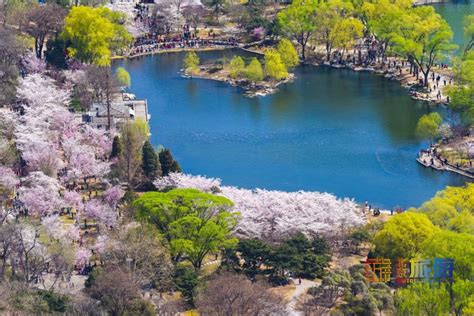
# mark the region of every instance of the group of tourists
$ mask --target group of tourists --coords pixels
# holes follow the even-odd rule
[[[193,49],[217,47],[217,46],[232,47],[238,46],[235,38],[221,39],[217,39],[214,37],[211,39],[204,39],[193,35],[186,37],[181,35],[169,38],[161,35],[156,36],[146,36],[137,38],[129,53],[131,56],[136,55],[150,53],[163,50],[184,49],[188,48]]]

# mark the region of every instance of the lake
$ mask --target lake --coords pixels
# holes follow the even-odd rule
[[[130,90],[140,98],[147,98],[151,117],[152,144],[170,148],[185,172],[221,178],[224,184],[248,188],[261,188],[290,191],[302,190],[330,192],[340,197],[349,197],[361,202],[368,200],[372,205],[385,208],[417,206],[448,185],[463,185],[467,179],[453,174],[436,172],[422,167],[415,160],[418,150],[428,146],[414,137],[416,123],[420,116],[429,112],[427,106],[410,98],[406,90],[397,83],[371,73],[360,73],[323,67],[300,67],[296,71],[297,80],[283,86],[277,93],[265,97],[248,98],[238,89],[223,83],[205,80],[180,78],[179,72],[185,53],[169,53],[114,62],[114,66],[124,66],[130,73],[133,82]],[[462,30],[459,15],[474,10],[471,4],[435,5],[438,11],[453,25],[456,43],[462,43]],[[199,52],[202,61],[208,61],[244,52],[229,51]]]

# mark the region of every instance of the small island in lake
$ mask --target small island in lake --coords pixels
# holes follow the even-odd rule
[[[288,40],[281,40],[276,48],[272,48],[266,49],[263,55],[263,62],[256,57],[250,58],[244,58],[240,56],[235,56],[230,60],[217,60],[207,64],[201,65],[198,55],[192,51],[188,53],[184,61],[183,70],[183,76],[191,78],[200,78],[220,81],[229,83],[233,86],[239,87],[245,90],[247,96],[264,96],[276,92],[279,85],[293,80],[295,76],[288,71],[299,64],[298,54],[292,43]]]

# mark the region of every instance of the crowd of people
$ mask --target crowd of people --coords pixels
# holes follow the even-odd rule
[[[189,26],[185,25],[181,34],[170,37],[166,35],[149,34],[137,38],[129,52],[129,56],[151,53],[162,50],[185,49],[191,49],[208,48],[220,46],[227,47],[235,47],[238,45],[237,41],[234,37],[222,38],[217,37],[216,33],[209,31],[209,37],[205,38],[197,36],[192,32],[190,31]]]

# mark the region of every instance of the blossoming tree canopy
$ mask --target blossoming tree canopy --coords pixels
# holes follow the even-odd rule
[[[15,187],[19,184],[19,180],[18,178],[11,168],[0,166],[0,192],[3,190],[7,191],[11,191],[15,189]]]
[[[85,204],[84,211],[83,213],[85,217],[95,220],[99,224],[101,224],[107,227],[115,226],[117,220],[117,216],[115,211],[108,205],[104,203],[98,199],[92,199]]]
[[[109,206],[115,209],[117,206],[119,202],[123,197],[125,193],[125,192],[121,187],[117,185],[110,188],[105,191],[103,195],[104,196],[104,200],[108,203]]]
[[[235,231],[238,236],[247,237],[275,237],[288,235],[296,231],[308,233],[335,232],[341,225],[350,226],[355,226],[364,224],[364,216],[354,201],[347,199],[341,200],[330,194],[326,193],[300,191],[296,192],[289,192],[262,190],[250,190],[227,186],[221,186],[221,180],[177,173],[172,173],[168,176],[157,179],[154,183],[158,189],[181,188],[195,188],[207,192],[215,192],[231,200],[234,204],[234,209],[242,215]]]
[[[49,176],[56,177],[60,169],[66,168],[61,180],[65,181],[78,180],[90,176],[103,177],[110,172],[110,163],[106,161],[111,149],[111,137],[108,132],[96,129],[86,125],[81,125],[74,119],[74,115],[67,109],[70,99],[70,90],[57,87],[52,79],[43,76],[39,74],[32,74],[21,80],[18,92],[18,98],[22,103],[24,110],[24,115],[19,116],[16,120],[14,137],[17,147],[27,165],[29,171],[40,171]]]
[[[44,174],[41,171],[31,172],[25,181],[25,185],[19,189],[20,199],[28,210],[30,215],[37,216],[39,217],[48,215],[60,210],[61,204],[61,199],[59,195],[59,184],[57,180]]]

